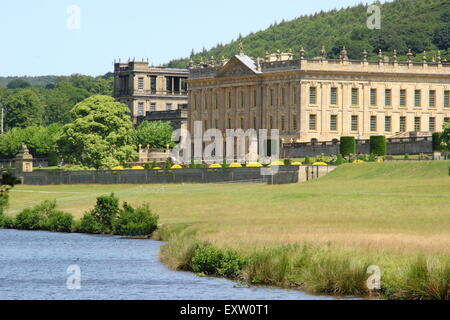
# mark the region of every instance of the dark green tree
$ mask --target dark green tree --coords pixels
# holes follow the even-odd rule
[[[7,86],[8,89],[20,89],[27,88],[31,87],[31,84],[25,80],[21,79],[17,79],[10,81]]]
[[[44,105],[36,93],[30,89],[23,89],[9,96],[5,99],[4,104],[7,110],[5,123],[8,129],[17,127],[21,128],[36,125],[40,125],[42,121],[44,109]]]
[[[149,145],[153,148],[158,149],[165,149],[167,146],[172,147],[174,146],[174,142],[172,140],[172,135],[173,129],[170,122],[155,122],[143,121],[138,127],[135,132],[135,141],[136,145],[140,145],[145,146]]]
[[[137,155],[136,147],[133,140],[133,126],[130,117],[130,112],[127,106],[116,101],[112,97],[96,95],[88,98],[78,104],[72,109],[71,114],[73,121],[63,127],[63,131],[57,142],[59,152],[66,162],[82,165],[95,168],[111,168],[120,164],[125,164],[135,159]]]

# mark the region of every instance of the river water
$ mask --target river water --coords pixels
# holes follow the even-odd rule
[[[191,273],[171,271],[159,261],[158,254],[161,243],[157,241],[133,239],[111,236],[101,236],[8,230],[0,230],[0,299],[7,300],[15,299],[46,300],[89,300],[93,299],[110,300],[278,300],[332,299],[331,298],[313,296],[297,291],[255,287],[243,287],[230,280],[196,276]],[[79,279],[80,289],[72,289],[78,285],[77,279]],[[76,277],[79,269],[81,277]],[[69,266],[76,267],[68,270]]]

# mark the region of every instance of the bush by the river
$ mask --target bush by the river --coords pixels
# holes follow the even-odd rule
[[[71,214],[60,211],[54,210],[47,216],[46,230],[53,232],[64,232],[68,233],[72,232],[72,230],[74,223],[74,219],[72,215]]]
[[[53,232],[76,232],[90,234],[111,234],[131,236],[150,236],[157,229],[159,217],[151,211],[147,204],[140,207],[135,208],[127,203],[123,203],[123,209],[119,209],[119,200],[114,194],[98,197],[95,207],[90,211],[86,212],[79,221],[75,221],[71,214],[57,210],[57,206],[56,201],[46,201],[32,208],[27,208],[18,214],[15,218],[9,217],[0,212],[0,228],[26,230],[45,230]]]
[[[97,220],[95,215],[91,212],[88,212],[84,214],[84,215],[81,219],[79,224],[77,228],[77,231],[81,233],[94,234],[102,234],[104,229],[103,225]]]
[[[125,202],[122,209],[119,213],[114,221],[114,234],[118,235],[137,236],[150,236],[157,228],[159,216],[151,212],[148,205],[143,205],[142,207],[134,208]]]
[[[25,209],[16,216],[15,220],[8,221],[9,228],[10,227],[14,226],[14,228],[22,230],[46,230],[54,232],[71,232],[74,224],[74,219],[71,214],[62,212],[56,209],[56,201],[44,201],[44,202],[32,208]]]
[[[196,247],[195,253],[192,259],[192,267],[194,272],[207,274],[208,275],[217,275],[231,277],[237,277],[239,274],[244,264],[244,260],[234,251],[230,250],[224,251],[210,244],[201,244]]]
[[[101,196],[97,198],[96,204],[94,208],[91,212],[96,222],[97,222],[101,225],[103,229],[103,233],[111,233],[113,230],[113,223],[116,216],[119,212],[119,198],[112,194],[111,195]]]
[[[97,202],[93,210],[85,213],[78,226],[78,232],[92,234],[111,234],[133,236],[150,236],[156,230],[159,216],[151,212],[147,204],[141,207],[135,208],[125,202],[122,209],[119,208],[119,199],[113,194],[105,196],[101,196],[97,198]]]

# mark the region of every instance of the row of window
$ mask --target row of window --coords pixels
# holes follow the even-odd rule
[[[168,76],[166,78],[165,76],[166,82],[166,91],[170,91],[171,92],[173,91],[178,92],[183,91],[187,91],[187,86],[186,79],[184,78]],[[149,76],[150,82],[150,89],[153,93],[157,91],[157,76]],[[138,80],[138,90],[144,90],[144,77],[139,77]]]
[[[257,98],[258,94],[257,90],[252,90],[252,99],[247,104],[245,92],[241,90],[238,94],[238,99],[237,104],[239,108],[243,108],[248,104],[253,107],[257,107]],[[203,100],[204,110],[206,111],[211,106],[218,110],[219,106],[219,95],[215,92],[212,96],[205,94]],[[351,103],[354,107],[360,105],[360,89],[356,88],[351,88]],[[375,88],[370,88],[370,105],[375,106],[379,105],[379,90]],[[399,107],[407,107],[407,89],[400,89],[399,94]],[[392,89],[384,89],[384,105],[388,107],[392,105],[393,101],[392,96]],[[330,105],[338,105],[338,88],[332,87],[330,90]],[[317,97],[317,87],[310,87],[309,98],[310,105],[316,105],[318,100]],[[414,90],[414,107],[422,107],[422,90]],[[428,107],[436,107],[436,90],[428,90]],[[269,106],[277,106],[277,101],[275,89],[270,89],[269,94]],[[450,107],[450,90],[444,90],[443,101],[443,105],[446,109]],[[287,92],[287,88],[282,88],[282,105],[289,105]],[[232,92],[227,92],[227,108],[232,108],[233,104],[233,99]],[[194,110],[198,110],[200,103],[199,95],[193,95],[193,102]],[[298,95],[297,90],[292,90],[292,100],[296,106],[298,103]]]
[[[298,131],[298,125],[296,116],[294,114],[292,121],[289,125],[284,116],[281,116],[279,120],[279,125],[275,124],[274,117],[270,116],[268,120],[268,129],[279,129],[283,131],[289,130]],[[355,132],[359,131],[359,115],[352,115],[350,121],[351,131]],[[309,114],[309,131],[317,131],[317,115],[313,114]],[[338,115],[330,115],[330,131],[338,131]],[[370,116],[370,132],[378,132],[378,116]],[[384,116],[384,132],[392,132],[392,116]],[[407,119],[404,115],[399,118],[399,132],[406,132],[407,128]],[[414,130],[418,132],[422,131],[422,126],[421,117],[414,117]],[[436,131],[436,117],[429,117],[429,131],[433,132]],[[238,128],[246,130],[245,118],[241,117],[239,120],[239,126]],[[233,121],[231,118],[227,118],[226,128],[230,129],[234,128]],[[252,129],[258,129],[257,122],[257,117],[252,117]],[[212,122],[212,128],[219,129],[219,120],[215,118]],[[209,130],[209,120],[203,120],[203,130]],[[444,122],[450,122],[450,118],[444,118]]]
[[[350,124],[351,130],[355,132],[359,131],[359,115],[352,115]],[[309,130],[313,131],[317,131],[317,115],[311,114],[309,117]],[[330,115],[330,131],[338,131],[338,115]],[[392,116],[384,116],[384,132],[392,132]],[[378,116],[370,116],[370,132],[376,132],[378,127]],[[407,119],[404,115],[399,118],[399,132],[406,132]],[[422,131],[421,117],[414,117],[414,131]],[[429,117],[429,128],[428,130],[432,132],[436,131],[436,117]],[[444,118],[444,122],[450,122],[450,118]]]
[[[354,106],[358,106],[360,103],[360,99],[359,94],[360,90],[357,88],[351,88],[351,104]],[[379,105],[378,96],[378,89],[374,88],[370,88],[370,105],[375,106]],[[399,103],[400,107],[407,107],[407,89],[400,89],[399,96]],[[338,89],[334,87],[330,89],[330,105],[338,105]],[[388,107],[392,105],[392,89],[384,89],[384,105]],[[422,90],[414,90],[414,107],[422,107]],[[436,90],[428,90],[428,107],[436,107]],[[317,105],[317,87],[310,87],[310,105]],[[443,104],[446,109],[450,107],[450,90],[444,90]]]
[[[282,131],[288,130],[286,118],[283,115],[280,119],[280,125],[279,129]],[[243,117],[239,118],[239,128],[244,130],[248,129],[245,124],[245,119],[246,118]],[[291,129],[295,131],[298,129],[297,120],[295,114],[292,119],[292,122]],[[275,129],[273,116],[272,118],[272,115],[269,119],[268,129]],[[257,122],[257,118],[253,116],[252,121],[252,128],[254,129],[258,129]],[[215,119],[212,123],[212,128],[217,129],[219,128],[219,120]],[[233,124],[232,118],[228,118],[227,122],[227,126],[228,130],[233,128],[232,124]],[[203,125],[205,131],[209,128],[208,124],[208,120],[204,120]]]
[[[144,102],[139,102],[138,105],[138,112],[137,116],[143,116],[145,115],[144,106]],[[150,103],[150,112],[152,112],[156,111],[156,103]],[[166,106],[166,111],[171,111],[172,109],[172,105],[171,103],[167,103]]]

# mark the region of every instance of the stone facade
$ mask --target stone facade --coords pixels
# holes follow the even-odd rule
[[[147,113],[158,112],[161,114],[167,111],[174,111],[185,108],[188,102],[187,91],[187,86],[188,70],[184,69],[175,69],[149,66],[148,62],[140,61],[129,61],[125,63],[115,63],[114,72],[114,97],[120,102],[128,105],[131,111],[133,122],[138,123],[140,117],[145,117]]]
[[[229,60],[222,59],[219,63],[213,59],[208,63],[197,65],[190,64],[189,91],[189,127],[192,131],[194,121],[201,121],[204,129],[217,128],[223,131],[227,129],[279,129],[282,143],[329,141],[345,136],[354,136],[358,139],[367,139],[374,135],[384,135],[388,137],[402,137],[411,132],[427,132],[440,131],[444,121],[450,121],[449,95],[450,91],[450,64],[442,61],[439,56],[434,62],[427,62],[425,57],[421,63],[412,62],[410,53],[406,62],[398,62],[395,54],[391,62],[381,53],[378,61],[367,61],[367,53],[363,52],[363,59],[359,61],[349,60],[345,48],[341,51],[341,60],[327,60],[325,49],[320,52],[320,57],[313,59],[306,59],[304,49],[300,50],[301,59],[294,59],[292,52],[271,54],[262,59],[254,60],[244,55],[242,47],[241,52]]]

